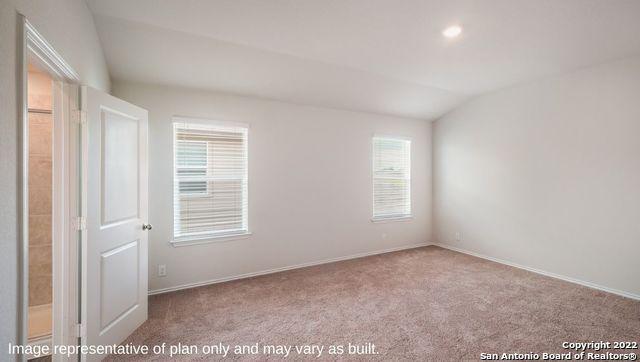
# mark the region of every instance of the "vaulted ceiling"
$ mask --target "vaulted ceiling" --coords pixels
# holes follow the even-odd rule
[[[93,12],[112,78],[116,81],[123,80],[212,90],[320,106],[433,120],[473,96],[521,82],[640,53],[640,1],[633,0],[269,0],[87,0]],[[454,39],[443,38],[441,31],[453,23],[463,27],[462,35]]]

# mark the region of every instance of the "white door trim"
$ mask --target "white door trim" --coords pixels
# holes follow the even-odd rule
[[[55,151],[53,157],[54,168],[53,185],[57,195],[53,199],[53,280],[54,290],[58,288],[69,289],[64,291],[74,292],[78,285],[73,280],[73,259],[78,257],[74,252],[77,241],[77,233],[73,231],[70,215],[74,215],[77,211],[75,205],[76,156],[72,153],[76,151],[77,135],[71,116],[79,100],[69,98],[67,93],[78,87],[80,80],[77,74],[25,17],[21,16],[20,36],[22,40],[22,50],[19,54],[20,79],[18,83],[19,117],[19,171],[18,239],[19,247],[19,271],[18,275],[19,295],[18,314],[20,319],[18,327],[18,344],[25,346],[28,342],[28,317],[29,285],[28,281],[29,255],[29,208],[28,169],[29,143],[27,78],[29,59],[33,60],[55,80],[54,91],[54,136]],[[72,326],[69,326],[76,317],[72,311],[77,309],[77,301],[59,290],[54,294],[53,329],[54,344],[67,344],[71,337]],[[26,356],[19,356],[20,360],[25,360]],[[61,361],[56,357],[53,361]]]

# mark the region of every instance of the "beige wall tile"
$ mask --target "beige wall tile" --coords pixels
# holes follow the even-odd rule
[[[29,305],[32,306],[46,304],[50,304],[52,301],[52,276],[37,276],[29,275]]]
[[[52,153],[52,114],[44,114],[29,112],[29,156],[38,155],[51,157]]]
[[[52,149],[53,127],[51,114],[29,112],[29,259],[29,306],[48,304],[52,301],[52,179]],[[28,78],[29,95],[28,100],[30,108],[52,110],[51,80],[47,75],[39,73],[30,73]]]
[[[29,215],[51,215],[52,211],[52,191],[51,187],[29,187]]]
[[[52,277],[52,245],[51,244],[47,245],[29,246],[29,275],[36,277],[45,276]]]
[[[34,72],[28,72],[28,107],[32,108],[48,110],[52,110],[52,80],[46,73]]]
[[[52,244],[52,215],[29,215],[29,245],[32,246],[44,245],[48,245]]]
[[[37,125],[48,126],[51,131],[53,122],[52,124],[53,117],[52,119],[52,114],[47,113],[29,112],[29,120],[30,126],[33,125]]]
[[[29,160],[29,187],[52,187],[52,161],[51,157],[38,155],[30,155]]]

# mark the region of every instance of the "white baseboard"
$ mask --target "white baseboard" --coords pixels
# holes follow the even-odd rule
[[[534,268],[522,265],[501,259],[496,258],[470,251],[446,244],[438,243],[430,244],[447,249],[458,252],[477,257],[491,261],[525,270],[546,276],[577,284],[591,288],[607,292],[625,297],[636,300],[640,300],[640,295],[628,292],[610,288],[589,282],[557,274]]]
[[[149,295],[161,294],[175,291],[213,284],[259,276],[295,269],[325,264],[375,255],[404,250],[417,248],[432,245],[431,243],[419,243],[409,245],[362,253],[310,262],[255,272],[232,276],[185,284],[177,286],[158,289],[149,291]]]

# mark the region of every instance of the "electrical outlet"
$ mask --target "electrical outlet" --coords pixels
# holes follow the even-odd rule
[[[461,241],[462,239],[462,233],[458,231],[458,232],[455,233],[455,240],[457,241]]]
[[[167,275],[166,270],[166,266],[165,264],[161,264],[159,265],[158,266],[158,276],[161,277],[165,277]]]

